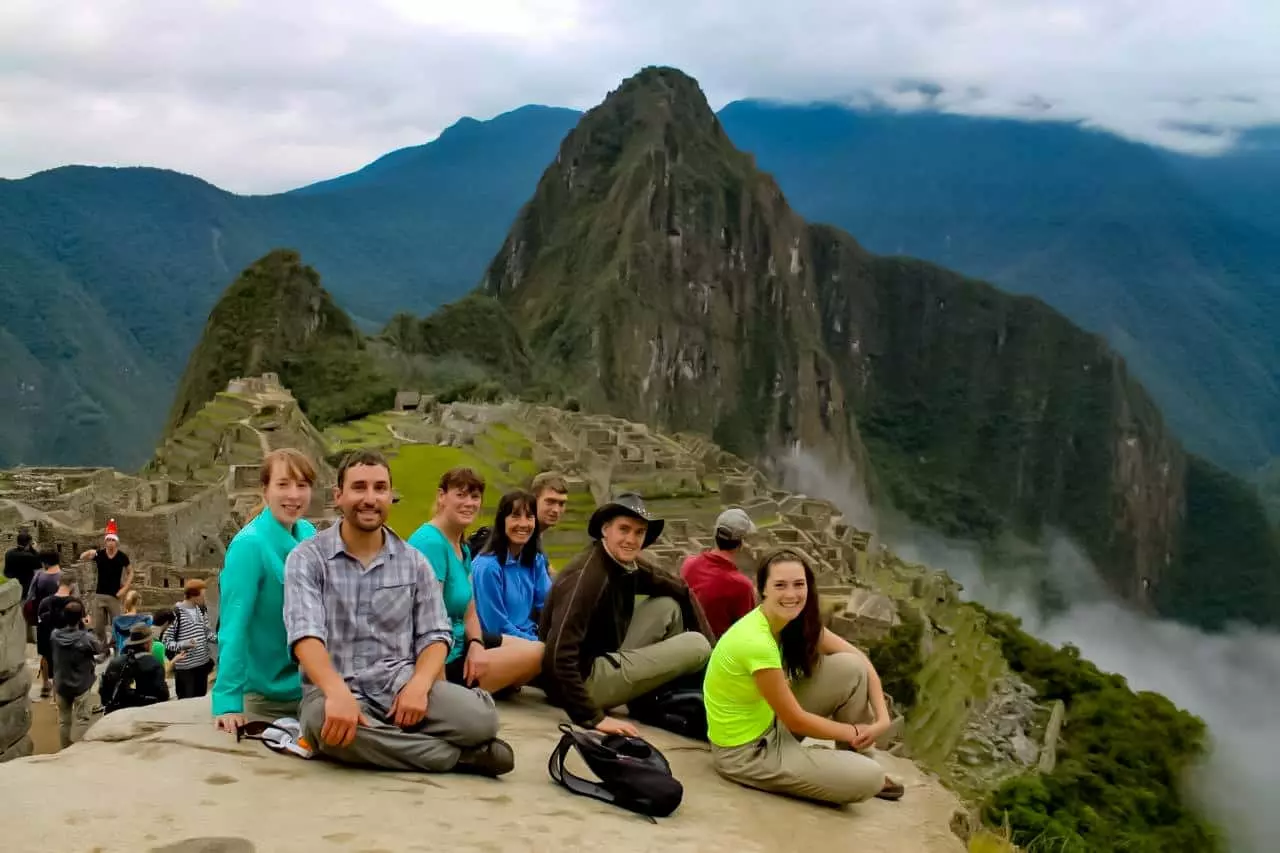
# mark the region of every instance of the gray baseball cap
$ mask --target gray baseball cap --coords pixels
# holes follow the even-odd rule
[[[721,513],[718,517],[715,524],[715,531],[725,533],[730,539],[741,540],[750,534],[756,532],[756,527],[746,512],[739,508],[730,508]]]

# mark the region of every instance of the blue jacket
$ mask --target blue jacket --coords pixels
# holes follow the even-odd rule
[[[472,559],[472,574],[477,610],[484,632],[508,635],[534,641],[538,641],[538,627],[535,614],[544,606],[551,580],[545,555],[539,552],[532,569],[508,555],[502,563],[496,554],[486,553]]]

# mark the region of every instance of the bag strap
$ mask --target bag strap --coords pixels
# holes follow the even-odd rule
[[[618,805],[615,795],[601,784],[579,777],[565,768],[566,757],[571,749],[577,749],[581,753],[576,740],[578,736],[568,724],[561,723],[558,727],[563,734],[559,743],[551,755],[548,764],[548,772],[552,779],[573,793],[589,797],[614,805]],[[658,823],[652,816],[635,812],[645,818],[651,823]]]
[[[130,652],[126,657],[125,661],[122,666],[118,679],[112,692],[111,703],[114,707],[118,705],[121,690],[126,688],[136,676],[133,656]]]

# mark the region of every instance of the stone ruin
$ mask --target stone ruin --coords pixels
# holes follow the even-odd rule
[[[306,451],[321,466],[321,487],[316,489],[309,515],[318,519],[327,514],[325,499],[334,475],[325,462],[325,444],[273,373],[258,377],[236,379],[171,435],[139,476],[103,467],[22,467],[0,472],[0,550],[12,547],[20,529],[28,529],[40,547],[57,549],[65,565],[74,569],[82,592],[92,590],[97,582],[93,562],[79,563],[79,555],[86,549],[100,546],[107,519],[117,520],[122,549],[130,556],[137,590],[142,594],[144,609],[171,605],[181,597],[181,588],[188,578],[215,580],[231,538],[259,503],[261,460],[268,450],[291,445]]]

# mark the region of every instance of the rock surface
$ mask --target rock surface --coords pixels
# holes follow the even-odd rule
[[[27,695],[30,685],[30,678],[25,665],[25,642],[26,626],[21,613],[21,589],[16,581],[0,583],[0,763],[31,753],[32,745],[28,735],[31,724],[31,711]]]
[[[861,853],[961,853],[965,848],[948,826],[958,807],[955,797],[909,763],[881,754],[880,760],[908,789],[900,803],[874,801],[837,810],[744,789],[720,779],[711,769],[705,746],[648,728],[643,734],[665,753],[685,788],[685,800],[673,816],[653,824],[626,811],[568,793],[548,780],[546,762],[558,738],[559,712],[543,703],[534,690],[524,695],[503,705],[503,734],[517,751],[517,770],[502,779],[357,770],[275,754],[256,741],[241,742],[212,729],[207,700],[187,700],[120,712],[97,722],[84,741],[58,754],[20,759],[0,766],[7,813],[26,817],[8,823],[3,847],[10,850],[89,849],[102,853],[133,851],[287,853],[291,851],[532,850],[691,853],[710,850],[742,851],[857,850]]]

